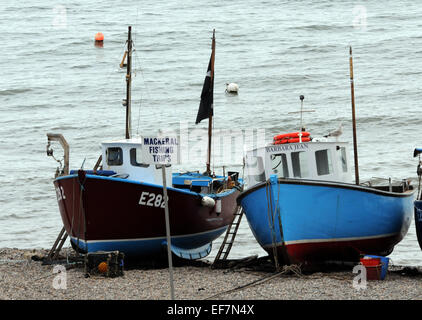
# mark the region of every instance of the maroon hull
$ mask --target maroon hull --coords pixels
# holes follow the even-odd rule
[[[111,178],[103,178],[87,175],[82,187],[79,183],[78,176],[72,176],[56,179],[54,183],[58,194],[58,201],[61,215],[66,231],[73,237],[85,240],[137,239],[142,238],[163,237],[166,233],[165,227],[164,204],[159,200],[162,195],[162,188],[147,184],[133,183]],[[195,193],[180,191],[168,188],[170,227],[172,236],[200,233],[224,227],[231,223],[236,207],[236,198],[240,192],[235,189],[216,197],[221,199],[221,213],[217,213],[215,208],[206,207],[201,205],[201,196]],[[151,201],[151,194],[155,194],[154,201]],[[143,201],[141,206],[140,199],[144,192]]]
[[[288,244],[285,246],[277,246],[277,254],[280,261],[284,264],[307,264],[312,261],[312,264],[321,263],[328,261],[341,261],[358,262],[361,254],[372,254],[385,256],[391,253],[395,245],[401,240],[400,233],[396,236],[382,237],[378,238],[343,241],[337,241],[315,242]],[[269,255],[273,255],[272,248],[265,248]],[[287,253],[288,258],[286,258],[286,249]]]

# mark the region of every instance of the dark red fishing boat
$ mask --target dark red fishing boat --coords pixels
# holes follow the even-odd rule
[[[201,258],[209,254],[213,240],[220,236],[232,221],[237,208],[236,197],[240,194],[243,184],[236,171],[223,176],[212,174],[210,168],[210,148],[208,154],[207,169],[205,173],[191,172],[180,174],[171,172],[171,166],[167,166],[166,172],[155,165],[144,162],[144,146],[152,144],[151,139],[143,137],[130,138],[130,124],[131,60],[132,50],[131,29],[129,26],[129,34],[125,56],[127,60],[127,96],[124,103],[126,107],[126,139],[102,143],[102,154],[93,170],[78,170],[69,172],[67,143],[61,135],[48,134],[49,143],[46,152],[51,155],[50,141],[60,141],[65,150],[65,164],[54,180],[60,212],[64,226],[74,248],[82,252],[109,251],[118,250],[128,256],[143,256],[158,257],[165,253],[167,248],[163,181],[171,181],[171,185],[167,189],[172,252],[181,258],[192,259]],[[205,80],[197,122],[207,118],[212,122],[213,67],[214,63],[215,41],[213,36],[213,46],[208,73]],[[169,149],[169,139],[157,137],[153,142],[165,150]],[[171,142],[176,148],[179,142],[175,137]],[[209,132],[209,147],[212,136]]]

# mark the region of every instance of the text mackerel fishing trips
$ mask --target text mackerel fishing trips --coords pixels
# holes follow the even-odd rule
[[[154,162],[163,162],[172,159],[170,155],[174,154],[179,144],[178,139],[174,137],[165,137],[161,138],[157,137],[144,137],[143,142],[144,147],[147,147],[149,153],[153,158]]]
[[[144,145],[177,145],[179,144],[176,137],[166,137],[162,138],[154,137],[147,137],[149,138],[144,138]]]
[[[179,144],[176,138],[164,137],[166,138],[144,138],[144,144],[145,146],[149,146],[149,149],[150,153],[173,153],[173,146],[177,146]]]

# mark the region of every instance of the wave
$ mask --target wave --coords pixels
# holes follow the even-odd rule
[[[9,214],[2,216],[0,214],[0,220],[14,220],[12,219],[20,220],[24,220],[29,218],[33,218],[37,216],[33,215],[28,215],[22,214],[22,215],[11,213],[13,214]]]
[[[15,89],[10,89],[0,90],[0,96],[9,96],[16,95],[29,92],[33,90],[29,88],[17,88]]]
[[[325,53],[326,52],[333,52],[336,50],[338,50],[338,47],[334,45],[310,45],[305,44],[297,46],[292,46],[287,49],[287,51],[296,50],[303,50],[309,52]]]
[[[354,29],[352,25],[345,25],[325,24],[311,24],[309,25],[295,26],[289,27],[289,29],[294,30],[317,31],[341,31]]]
[[[92,67],[92,65],[75,65],[70,67],[72,69],[84,69]]]

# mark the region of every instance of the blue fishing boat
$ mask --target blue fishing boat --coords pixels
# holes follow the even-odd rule
[[[324,142],[314,139],[308,142],[289,143],[278,145],[269,145],[249,151],[245,156],[248,189],[238,197],[238,201],[242,206],[251,229],[257,241],[268,253],[277,257],[279,262],[283,264],[312,263],[328,261],[358,261],[361,254],[387,255],[391,253],[395,245],[403,239],[407,232],[410,224],[413,210],[413,190],[407,181],[382,185],[365,185],[352,183],[347,152],[347,142]]]
[[[247,188],[237,199],[244,211],[251,229],[258,243],[280,264],[293,264],[312,265],[329,261],[358,262],[361,255],[368,254],[384,256],[390,254],[407,233],[412,218],[414,189],[406,179],[394,182],[390,179],[360,183],[358,171],[352,61],[350,49],[354,146],[355,164],[355,181],[353,181],[348,152],[349,143],[338,141],[342,133],[342,127],[325,136],[318,138],[314,137],[302,127],[302,119],[299,131],[275,136],[271,144],[247,151],[245,157]],[[304,97],[301,95],[302,108]]]
[[[414,203],[415,210],[414,214],[414,218],[417,237],[419,245],[422,251],[422,194],[421,189],[422,167],[422,163],[420,157],[421,152],[422,154],[422,148],[415,148],[414,153],[414,157],[419,156],[419,161],[417,169],[417,173],[419,178],[419,185],[417,199]]]

